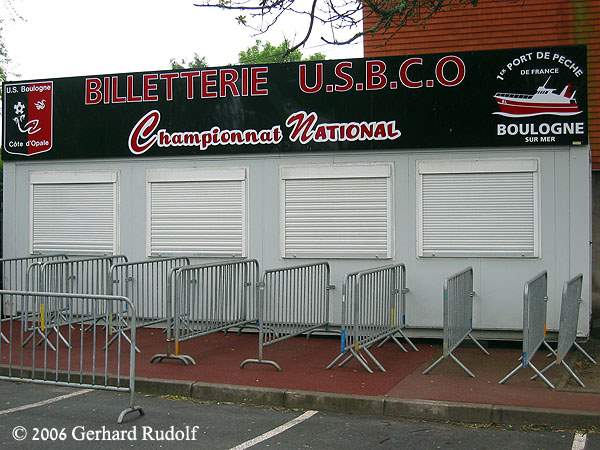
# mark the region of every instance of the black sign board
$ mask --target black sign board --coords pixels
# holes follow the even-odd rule
[[[587,144],[587,83],[586,50],[585,46],[570,46],[327,61],[119,74],[5,83],[3,87],[3,158],[7,160],[129,157],[216,154],[431,148],[570,145]]]

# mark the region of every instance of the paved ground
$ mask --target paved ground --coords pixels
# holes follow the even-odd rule
[[[116,424],[116,416],[126,406],[127,396],[120,394],[93,391],[61,399],[61,396],[79,394],[77,390],[53,386],[24,384],[0,381],[0,448],[13,449],[43,448],[47,449],[104,448],[113,449],[137,447],[148,449],[161,448],[228,449],[232,448],[331,449],[375,448],[388,449],[549,449],[600,449],[600,435],[587,434],[585,446],[580,445],[573,431],[526,430],[513,430],[494,427],[475,427],[414,421],[395,421],[379,418],[343,415],[319,412],[278,410],[231,405],[195,403],[189,400],[139,396],[138,403],[146,410],[146,415],[121,425]],[[144,431],[166,432],[172,427],[185,432],[187,426],[189,440],[178,441],[143,441]],[[91,442],[85,439],[84,431],[104,433],[129,432],[125,439],[135,437],[136,440]],[[34,436],[39,439],[55,437],[55,441],[33,441]],[[64,429],[64,442],[59,433]],[[24,440],[16,441],[13,434]]]
[[[468,341],[455,351],[455,355],[476,374],[476,378],[469,378],[459,366],[448,358],[426,376],[421,372],[442,353],[440,342],[432,340],[414,340],[420,351],[403,352],[391,341],[372,351],[385,367],[387,371],[368,374],[355,359],[343,367],[327,371],[326,366],[340,351],[339,337],[295,337],[265,348],[265,358],[277,361],[284,370],[279,372],[269,365],[249,365],[240,370],[240,361],[257,356],[257,335],[250,333],[241,335],[217,333],[186,341],[181,344],[182,353],[190,355],[197,361],[197,365],[183,366],[180,362],[166,361],[160,364],[150,364],[152,356],[165,351],[165,336],[160,328],[138,329],[137,338],[141,353],[137,355],[136,375],[141,378],[293,390],[361,395],[375,397],[386,396],[397,399],[460,402],[600,413],[600,365],[587,367],[576,361],[574,367],[588,385],[587,391],[570,385],[569,390],[579,390],[576,394],[559,390],[550,391],[541,380],[530,381],[531,369],[520,370],[507,384],[499,385],[498,381],[517,365],[522,349],[519,343],[488,342],[489,357]],[[103,351],[103,339],[96,340],[95,348],[89,331],[82,336],[76,330],[65,328],[63,334],[72,338],[71,371],[77,372],[81,363],[85,373],[90,373],[94,367],[97,374],[102,375],[106,360],[109,373],[116,374],[117,366],[126,377],[128,354],[123,344],[120,361],[118,357],[118,345],[111,346],[107,355]],[[35,359],[38,368],[44,363],[45,353],[39,349],[33,356],[33,346],[21,347],[19,335],[11,337],[12,353],[0,345],[0,367],[12,363],[14,369],[22,363],[28,368]],[[66,370],[69,366],[68,351],[57,343],[59,353],[48,359],[48,369]],[[567,372],[561,367],[552,367],[545,375],[561,389],[567,381]],[[591,354],[600,360],[600,339],[584,344]],[[538,351],[532,361],[540,369],[549,363],[544,351]],[[3,323],[5,334],[10,335],[10,323]],[[81,362],[78,357],[80,349],[84,354]]]

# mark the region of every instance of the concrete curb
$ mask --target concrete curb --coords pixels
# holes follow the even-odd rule
[[[331,412],[399,418],[507,425],[530,425],[569,428],[584,428],[597,427],[600,422],[600,412],[589,412],[486,404],[464,403],[413,399],[400,399],[381,396],[376,397],[278,389],[184,381],[172,381],[138,378],[136,382],[136,390],[141,393],[182,396],[204,401],[222,402],[295,409],[308,409]]]

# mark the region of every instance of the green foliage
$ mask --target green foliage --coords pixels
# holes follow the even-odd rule
[[[178,61],[173,58],[170,61],[171,68],[174,70],[179,70],[187,68],[191,69],[206,68],[208,65],[205,57],[201,57],[195,52],[192,60],[188,62],[184,59]]]
[[[268,42],[263,42],[257,39],[256,44],[239,53],[239,64],[259,64],[274,63],[289,62],[322,60],[326,58],[325,54],[319,53],[305,56],[298,48],[289,53],[289,50],[293,45],[285,38],[282,43],[276,46]]]
[[[0,20],[0,85],[6,80],[6,71],[5,66],[8,60],[6,49],[4,45],[3,38],[3,29],[1,25],[2,23]],[[0,102],[2,98],[2,92],[0,89]]]

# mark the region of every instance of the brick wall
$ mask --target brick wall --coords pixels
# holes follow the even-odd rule
[[[589,128],[591,142],[593,168],[600,171],[600,0],[479,0],[478,5],[452,8],[437,14],[424,25],[417,26],[411,25],[395,31],[364,36],[364,53],[366,57],[476,50],[578,44],[588,44],[588,92]],[[365,12],[365,29],[374,24],[374,18]]]

